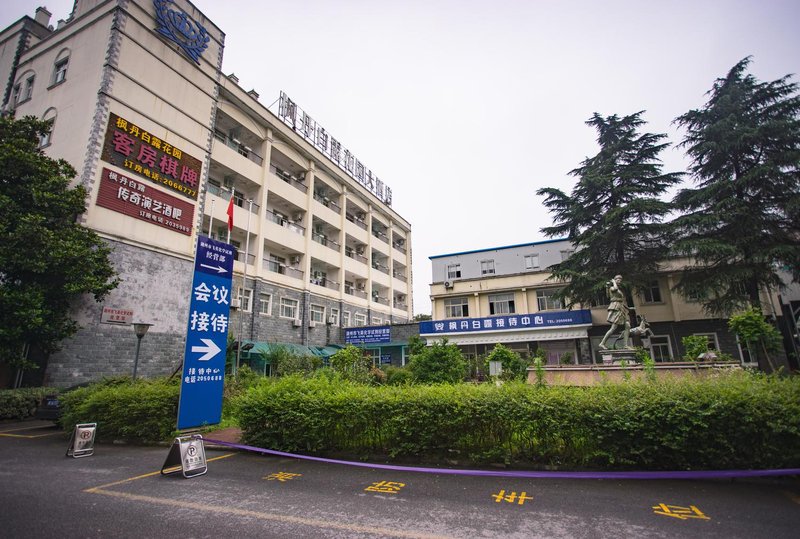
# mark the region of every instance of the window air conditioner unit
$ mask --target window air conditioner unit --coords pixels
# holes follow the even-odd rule
[[[239,299],[234,299],[236,298],[232,299],[231,300],[230,307],[233,309],[239,309],[241,305],[241,303]]]
[[[302,325],[302,321],[299,319],[294,319],[292,323],[293,327],[301,327]]]
[[[290,260],[291,262],[291,264],[299,264],[300,262],[300,256],[298,255],[294,255],[296,256],[292,256]]]
[[[317,323],[318,322],[311,320],[313,321],[309,321],[309,325],[308,326],[309,328],[313,328],[316,327]]]

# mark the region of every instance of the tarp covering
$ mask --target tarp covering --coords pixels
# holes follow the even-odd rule
[[[338,345],[318,346],[306,346],[290,343],[275,343],[251,341],[244,341],[244,345],[252,343],[253,347],[248,352],[242,352],[242,357],[246,359],[257,359],[264,353],[268,353],[277,348],[284,348],[292,354],[299,356],[316,356],[324,359],[328,358],[344,347]]]

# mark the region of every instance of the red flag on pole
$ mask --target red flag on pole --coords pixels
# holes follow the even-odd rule
[[[228,207],[226,212],[228,216],[228,228],[229,234],[232,230],[233,226],[234,204],[234,198],[232,194],[231,196]]]

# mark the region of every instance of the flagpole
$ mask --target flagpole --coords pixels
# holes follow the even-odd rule
[[[231,209],[231,205],[233,202],[234,192],[232,187],[231,187],[230,191],[229,208],[229,212]],[[228,225],[227,243],[230,244],[230,242],[232,227]]]
[[[211,238],[212,236],[212,231],[213,219],[214,211],[215,199],[212,199],[211,204],[210,215],[210,219],[208,233],[208,237]]]
[[[239,319],[238,342],[236,357],[236,361],[233,368],[234,378],[237,376],[240,362],[240,357],[242,345],[243,317],[245,293],[245,289],[247,274],[247,267],[249,252],[249,235],[253,201],[252,199],[248,199],[249,206],[246,236],[245,247],[245,253],[243,271],[243,279],[241,289],[241,297],[239,311]],[[251,301],[255,300],[251,297]]]

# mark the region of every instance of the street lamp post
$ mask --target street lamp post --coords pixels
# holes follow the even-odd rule
[[[133,327],[137,338],[137,342],[135,354],[135,358],[133,370],[133,381],[135,381],[137,376],[137,372],[140,348],[141,343],[142,339],[145,335],[152,324],[146,323],[133,323]]]

